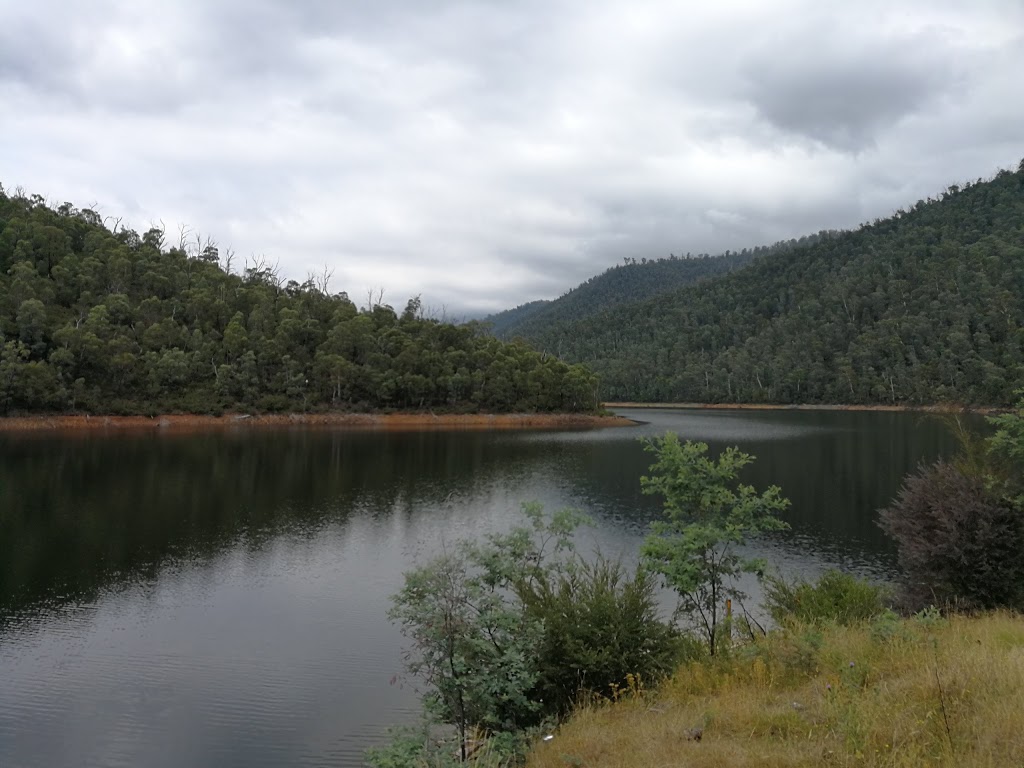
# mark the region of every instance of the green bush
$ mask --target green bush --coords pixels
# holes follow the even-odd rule
[[[569,711],[584,692],[608,696],[617,688],[626,687],[628,675],[647,685],[670,675],[686,652],[680,634],[659,618],[655,597],[655,576],[638,567],[630,578],[622,564],[599,555],[594,562],[574,561],[548,578],[533,583],[520,592],[528,616],[543,624],[543,640],[537,651],[538,679],[533,698],[543,702],[543,713],[550,715],[562,715]]]
[[[268,413],[275,413],[286,412],[290,410],[294,410],[294,404],[285,395],[273,394],[269,394],[260,398],[256,403],[258,410]]]
[[[400,625],[411,646],[405,660],[406,671],[423,682],[423,706],[429,723],[454,727],[459,751],[467,755],[472,742],[483,733],[493,754],[504,756],[518,753],[531,729],[570,710],[583,691],[611,695],[617,686],[630,688],[655,681],[671,673],[690,645],[658,617],[653,574],[638,568],[630,577],[621,563],[600,556],[586,561],[573,550],[573,531],[585,518],[568,509],[546,516],[538,503],[524,505],[525,525],[475,541],[461,541],[428,562],[405,573],[403,588],[392,597],[391,619]],[[386,768],[388,761],[421,749],[419,741],[397,734],[388,750],[376,753],[375,764]]]
[[[788,581],[780,575],[768,575],[763,578],[765,606],[774,621],[780,625],[794,620],[810,624],[817,624],[829,622],[845,625],[871,620],[882,615],[888,608],[889,590],[882,586],[873,584],[837,570],[829,570],[824,573],[815,584],[800,580]]]

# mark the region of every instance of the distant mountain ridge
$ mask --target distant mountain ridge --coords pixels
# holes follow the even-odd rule
[[[549,300],[538,300],[525,303],[516,307],[493,314],[484,318],[483,322],[488,324],[491,332],[499,338],[508,338],[512,330],[553,302]]]
[[[495,336],[505,339],[521,336],[529,339],[543,332],[544,328],[553,324],[576,321],[623,304],[639,301],[698,282],[727,274],[748,265],[757,258],[776,252],[817,242],[822,237],[834,236],[835,232],[823,232],[807,237],[715,256],[705,254],[653,259],[625,258],[623,264],[616,265],[593,277],[554,300],[538,300],[483,318]]]
[[[1009,404],[1024,375],[1024,161],[1015,173],[1004,169],[990,180],[950,187],[941,194],[854,230],[817,238],[801,247],[780,248],[717,273],[695,275],[692,281],[631,299],[625,290],[612,290],[602,303],[599,288],[619,284],[617,266],[559,299],[531,311],[508,331],[565,360],[585,363],[602,377],[601,396],[606,400],[802,403],[881,403],[920,404],[944,401],[980,404]],[[650,262],[634,269],[655,271]],[[727,263],[708,258],[708,266]]]

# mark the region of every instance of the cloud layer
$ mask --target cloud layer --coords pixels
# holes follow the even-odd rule
[[[245,256],[264,255],[292,279],[333,267],[332,290],[346,290],[358,301],[370,287],[384,287],[393,305],[421,292],[425,305],[471,315],[556,295],[622,259],[741,248],[828,228],[853,226],[960,182],[1013,166],[1024,156],[1024,107],[1018,78],[1024,67],[1024,7],[1014,0],[966,3],[942,0],[840,2],[724,0],[711,4],[656,0],[518,0],[506,3],[404,0],[377,3],[267,0],[107,0],[86,4],[60,0],[0,3],[0,183],[119,215],[141,232],[158,220],[187,224]]]

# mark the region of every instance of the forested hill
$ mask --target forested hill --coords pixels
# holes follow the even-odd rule
[[[1009,404],[1024,377],[1024,161],[1017,172],[1002,171],[992,180],[950,187],[936,200],[921,201],[891,217],[804,247],[780,251],[734,273],[576,320],[552,322],[524,335],[541,348],[589,366],[600,375],[604,400],[800,403],[932,403]]]
[[[494,334],[500,338],[535,337],[546,327],[556,324],[578,321],[618,305],[642,300],[709,277],[724,274],[749,262],[757,253],[746,251],[712,258],[706,255],[692,257],[643,260],[628,259],[583,283],[552,301],[537,301],[485,318],[484,322],[490,323]]]
[[[514,308],[487,316],[483,321],[497,338],[509,338],[512,331],[530,317],[553,302],[546,300],[536,300],[518,306]]]
[[[537,338],[550,326],[579,321],[620,305],[641,301],[694,283],[728,274],[749,264],[756,258],[810,244],[834,235],[834,232],[822,232],[807,237],[715,256],[702,255],[638,260],[630,258],[581,284],[553,301],[535,301],[485,318],[484,322],[489,323],[494,334],[500,338]]]
[[[153,413],[163,411],[217,413],[226,410],[433,408],[458,411],[588,411],[596,408],[596,379],[583,366],[570,366],[519,343],[503,344],[475,325],[456,326],[422,318],[418,299],[411,299],[401,314],[381,303],[361,312],[345,293],[328,293],[328,280],[283,283],[274,269],[258,263],[235,275],[220,266],[220,255],[214,245],[166,248],[162,231],[107,230],[97,213],[65,204],[53,210],[39,196],[8,195],[0,186],[0,413],[73,410],[108,413]]]

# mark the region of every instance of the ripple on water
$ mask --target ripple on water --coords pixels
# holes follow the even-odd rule
[[[638,479],[650,463],[635,438],[670,431],[714,445],[737,444],[758,456],[750,483],[778,483],[793,501],[791,532],[759,542],[754,550],[796,574],[838,563],[850,568],[888,567],[892,552],[878,541],[873,516],[907,471],[951,446],[938,428],[896,415],[637,411],[641,427],[565,433],[387,435],[319,433],[184,437],[174,439],[0,442],[1,525],[15,520],[19,535],[0,537],[0,617],[0,766],[129,766],[133,768],[361,765],[364,749],[383,740],[388,725],[417,719],[415,691],[388,683],[400,668],[402,637],[387,620],[388,596],[401,585],[401,572],[459,538],[509,527],[521,502],[536,499],[552,510],[573,505],[591,513],[597,522],[581,546],[633,557],[659,501],[640,494]]]

